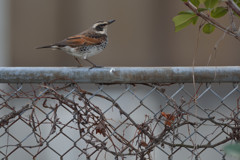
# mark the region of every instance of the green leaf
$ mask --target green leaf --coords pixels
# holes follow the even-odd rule
[[[238,0],[234,0],[235,3],[238,4],[240,3],[240,1]]]
[[[215,29],[215,26],[211,25],[213,24],[208,23],[209,24],[205,24],[203,28],[203,32],[207,34],[208,34],[212,33]]]
[[[175,25],[175,32],[177,32],[188,26],[188,25],[192,23],[195,24],[197,20],[197,18],[196,20],[197,15],[193,13],[182,13],[176,16],[172,19]]]
[[[197,8],[198,12],[202,12],[208,10],[207,8],[198,8],[198,10]]]
[[[218,18],[222,17],[228,12],[227,8],[221,7],[217,7],[217,8],[211,11],[211,16],[214,18]]]
[[[240,6],[240,2],[238,1],[236,2],[235,2],[238,6],[239,8]]]
[[[224,148],[224,152],[225,150],[226,154],[228,154],[237,158],[240,158],[240,144],[238,143],[236,144],[232,144],[226,145]]]
[[[200,3],[200,1],[198,0],[190,0],[190,1],[194,6],[198,7]]]
[[[194,12],[190,10],[186,11],[182,11],[178,13],[178,15],[185,14],[194,14]]]
[[[234,0],[234,2],[238,5],[236,6],[240,7],[240,0]],[[234,12],[234,15],[238,17],[239,19],[240,17],[237,13],[236,15],[236,12]]]
[[[192,20],[192,24],[194,24],[194,26],[197,22],[198,18],[198,16],[194,17]]]
[[[195,24],[197,23],[198,17],[199,16],[196,16],[196,15],[193,11],[189,10],[190,11],[182,11],[178,13],[178,15],[185,14],[190,14],[195,16],[195,17],[192,18],[192,24],[196,25]]]
[[[205,8],[212,9],[213,8],[217,5],[218,1],[219,0],[205,0],[204,5],[207,7]]]
[[[207,0],[199,0],[201,4],[205,2]]]

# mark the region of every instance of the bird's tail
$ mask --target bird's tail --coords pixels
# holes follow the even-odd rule
[[[40,49],[47,48],[51,48],[55,49],[59,47],[55,45],[48,45],[46,46],[37,47],[36,49]]]

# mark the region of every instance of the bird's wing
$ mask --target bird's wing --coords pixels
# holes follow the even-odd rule
[[[74,47],[78,47],[83,45],[87,46],[92,45],[96,45],[101,44],[102,40],[103,39],[89,37],[85,35],[76,35],[74,36],[68,37],[68,38],[58,43],[54,44],[55,45],[60,47],[69,46]]]

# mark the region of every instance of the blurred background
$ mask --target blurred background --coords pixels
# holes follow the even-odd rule
[[[198,26],[190,26],[179,32],[175,33],[172,18],[180,11],[189,9],[180,0],[168,1],[150,0],[152,1],[126,0],[117,1],[105,0],[93,0],[89,1],[77,0],[70,0],[66,1],[62,0],[40,0],[42,1],[23,0],[19,1],[15,0],[0,0],[0,66],[76,66],[77,64],[73,57],[60,51],[42,50],[37,50],[34,48],[44,45],[53,43],[80,32],[88,28],[97,21],[104,20],[116,19],[116,22],[110,26],[108,31],[109,39],[108,47],[100,54],[94,57],[90,58],[95,64],[107,66],[191,66],[197,44]],[[210,65],[239,65],[240,51],[240,46],[238,40],[227,35],[224,40],[220,44],[215,62]],[[196,58],[196,65],[206,65],[209,57],[214,51],[214,46],[218,39],[222,36],[222,32],[216,30],[213,34],[209,35],[200,34],[198,50]],[[89,64],[84,62],[85,66]]]

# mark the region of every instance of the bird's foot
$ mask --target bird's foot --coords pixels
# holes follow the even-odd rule
[[[99,66],[95,65],[91,67],[88,69],[99,68],[103,68],[103,66]]]

